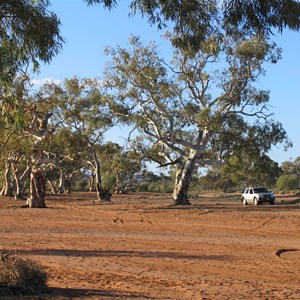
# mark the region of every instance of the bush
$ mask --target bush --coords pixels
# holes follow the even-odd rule
[[[296,176],[292,175],[282,175],[277,179],[276,186],[277,188],[283,190],[289,191],[298,189],[299,187],[299,180]]]
[[[42,266],[38,262],[28,259],[19,258],[16,254],[11,256],[10,252],[6,253],[0,252],[0,292],[8,289],[14,293],[32,292],[46,288],[47,277],[44,271]]]

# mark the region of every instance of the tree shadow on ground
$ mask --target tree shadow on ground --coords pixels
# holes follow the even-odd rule
[[[233,260],[235,256],[227,255],[189,255],[177,253],[158,251],[140,251],[118,250],[104,250],[106,251],[98,250],[78,250],[58,249],[32,250],[17,250],[18,254],[26,255],[49,256],[55,256],[78,257],[121,257],[144,258],[157,258],[174,259],[197,260]]]
[[[113,298],[122,299],[151,299],[145,295],[140,293],[136,293],[120,291],[113,289],[108,290],[106,289],[84,289],[80,288],[76,289],[72,288],[51,288],[51,293],[41,295],[30,299],[57,299],[61,300],[68,299],[74,299],[74,297],[82,299],[88,299],[92,298],[97,299],[115,299]]]
[[[55,288],[45,287],[41,290],[30,290],[30,292],[26,291],[22,291],[22,289],[18,289],[7,286],[0,286],[0,299],[4,300],[25,299],[55,299],[59,300],[79,298],[82,299],[88,299],[92,298],[101,299],[112,299],[116,298],[121,299],[149,299],[146,295],[140,293],[136,293],[120,291],[113,289],[108,290],[106,289],[94,289],[72,288]]]

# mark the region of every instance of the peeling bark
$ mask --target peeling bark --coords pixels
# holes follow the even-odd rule
[[[111,197],[112,195],[109,189],[105,188],[102,186],[101,171],[101,165],[95,149],[92,149],[93,153],[93,162],[89,161],[86,162],[93,168],[93,174],[92,178],[94,181],[95,186],[97,195],[99,201],[107,202],[111,201]]]
[[[31,208],[44,208],[46,207],[45,200],[46,180],[44,173],[44,172],[41,167],[32,166],[31,170],[30,179],[30,196],[27,201],[27,205]]]
[[[173,192],[173,196],[174,204],[177,205],[190,205],[191,203],[189,202],[188,193],[189,187],[192,177],[193,173],[196,163],[197,159],[196,158],[196,153],[195,151],[191,151],[191,153],[189,157],[185,162],[183,161],[177,164],[176,169],[175,184]]]
[[[52,113],[47,113],[42,115],[42,118],[36,110],[35,105],[30,111],[33,117],[33,119],[27,131],[37,140],[36,145],[36,153],[36,157],[33,157],[33,165],[31,166],[30,181],[30,195],[27,201],[27,205],[31,208],[42,208],[46,207],[45,199],[46,185],[46,179],[45,174],[43,168],[43,164],[48,160],[44,158],[41,141],[46,139],[50,137],[54,132],[54,128],[48,131],[48,123],[49,119],[52,115]],[[47,159],[50,161],[52,159]]]

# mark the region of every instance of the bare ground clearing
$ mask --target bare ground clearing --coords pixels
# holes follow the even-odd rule
[[[195,299],[300,299],[300,207],[298,199],[287,197],[280,198],[276,205],[244,206],[236,198],[208,195],[193,198],[191,207],[173,207],[170,195],[156,194],[113,195],[111,204],[101,204],[92,200],[96,198],[94,193],[76,193],[64,196],[48,195],[45,209],[27,209],[19,207],[25,202],[0,198],[0,250],[13,250],[25,257],[37,260],[45,267],[48,275],[48,284],[54,293],[37,297],[41,299]]]

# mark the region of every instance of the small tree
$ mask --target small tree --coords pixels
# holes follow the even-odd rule
[[[288,191],[299,189],[299,178],[293,175],[281,175],[278,179],[276,183],[276,187],[281,190]]]
[[[258,153],[260,152],[258,147],[255,155],[253,151],[241,151],[237,154],[230,157],[226,160],[226,164],[222,167],[221,172],[225,176],[229,177],[234,184],[239,187],[243,187],[251,185],[254,186],[264,186],[268,188],[274,187],[278,178],[282,172],[278,164],[269,158],[267,155]]]
[[[126,150],[122,147],[115,143],[109,142],[101,147],[99,155],[102,163],[103,175],[103,180],[106,184],[105,185],[110,187],[115,193],[122,194],[127,193],[138,188],[143,181],[147,181],[147,174],[145,166],[142,159],[142,155],[134,151]]]
[[[281,165],[282,171],[283,171],[285,175],[293,175],[299,177],[300,177],[300,157],[297,157],[297,158],[292,161],[293,160],[283,162]]]

